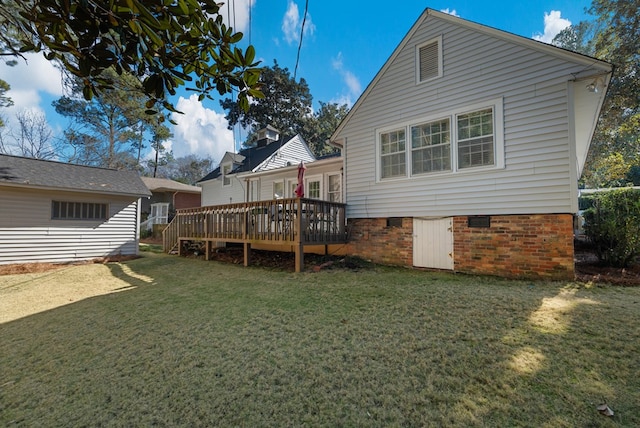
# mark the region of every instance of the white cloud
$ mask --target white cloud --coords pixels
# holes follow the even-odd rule
[[[342,52],[339,52],[336,58],[332,58],[332,66],[340,75],[346,87],[346,92],[338,96],[337,100],[333,101],[339,104],[345,104],[352,106],[355,101],[360,95],[362,91],[362,87],[357,77],[350,71],[346,69],[344,65]]]
[[[571,25],[571,21],[560,17],[562,12],[553,10],[550,12],[544,14],[544,34],[538,33],[533,35],[533,39],[547,43],[551,43],[554,37],[564,29]]]
[[[453,16],[460,17],[455,9],[451,10],[448,8],[444,8],[446,9],[441,9],[441,12],[452,15]]]
[[[254,6],[256,0],[235,0],[224,2],[219,11],[219,12],[223,17],[224,22],[229,26],[233,27],[235,31],[246,32],[249,26],[250,9]]]
[[[282,22],[282,30],[284,34],[285,41],[289,44],[293,44],[297,42],[300,36],[303,18],[300,15],[297,4],[293,1],[289,0],[288,7]],[[304,36],[310,36],[314,34],[316,26],[312,21],[310,14],[307,13],[304,30]]]
[[[61,71],[55,68],[52,62],[46,60],[42,54],[32,53],[23,54],[27,60],[19,59],[17,65],[11,67],[1,63],[2,77],[10,86],[10,90],[6,94],[15,102],[12,107],[2,109],[1,113],[7,120],[9,127],[16,113],[24,110],[35,111],[45,114],[42,104],[42,93],[48,94],[55,97],[63,96],[62,78]]]
[[[205,108],[198,100],[198,95],[192,95],[187,99],[180,97],[175,107],[184,114],[173,114],[172,119],[178,124],[173,127],[174,138],[164,146],[169,150],[172,150],[175,157],[181,157],[193,154],[203,157],[211,157],[216,164],[227,151],[234,151],[234,133],[226,128],[228,123],[223,114],[218,113],[213,110]]]

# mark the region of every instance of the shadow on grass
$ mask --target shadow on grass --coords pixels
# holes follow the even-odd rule
[[[385,268],[356,272],[329,272],[298,274],[252,269],[161,255],[151,255],[123,264],[110,265],[111,275],[129,284],[128,292],[104,295],[0,325],[0,425],[89,425],[272,426],[295,425],[332,426],[612,426],[640,425],[638,366],[638,299],[638,290],[608,288],[586,289],[572,285],[528,283]],[[598,414],[594,407],[605,399],[616,413],[612,420]]]

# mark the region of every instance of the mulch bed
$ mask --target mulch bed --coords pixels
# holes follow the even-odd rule
[[[617,268],[602,266],[592,254],[576,253],[576,263],[575,267],[576,275],[576,279],[581,282],[605,283],[623,286],[640,286],[640,262],[627,268]]]

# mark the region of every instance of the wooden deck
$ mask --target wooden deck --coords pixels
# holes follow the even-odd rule
[[[294,246],[296,272],[302,271],[304,266],[304,245],[322,245],[347,243],[345,204],[302,198],[284,199],[221,205],[178,210],[173,220],[163,232],[163,249],[168,253],[177,249],[179,255],[182,250],[182,243],[186,241],[201,241],[205,243],[205,259],[209,259],[213,243],[244,243],[244,265],[249,265],[251,261],[251,244],[274,245],[288,244]]]

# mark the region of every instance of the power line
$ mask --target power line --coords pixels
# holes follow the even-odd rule
[[[308,8],[308,5],[309,1],[307,0],[305,2],[305,9],[303,17],[299,42],[297,53],[296,64],[295,63],[294,74],[293,78],[295,82],[299,61],[301,47],[302,43],[304,30]]]

